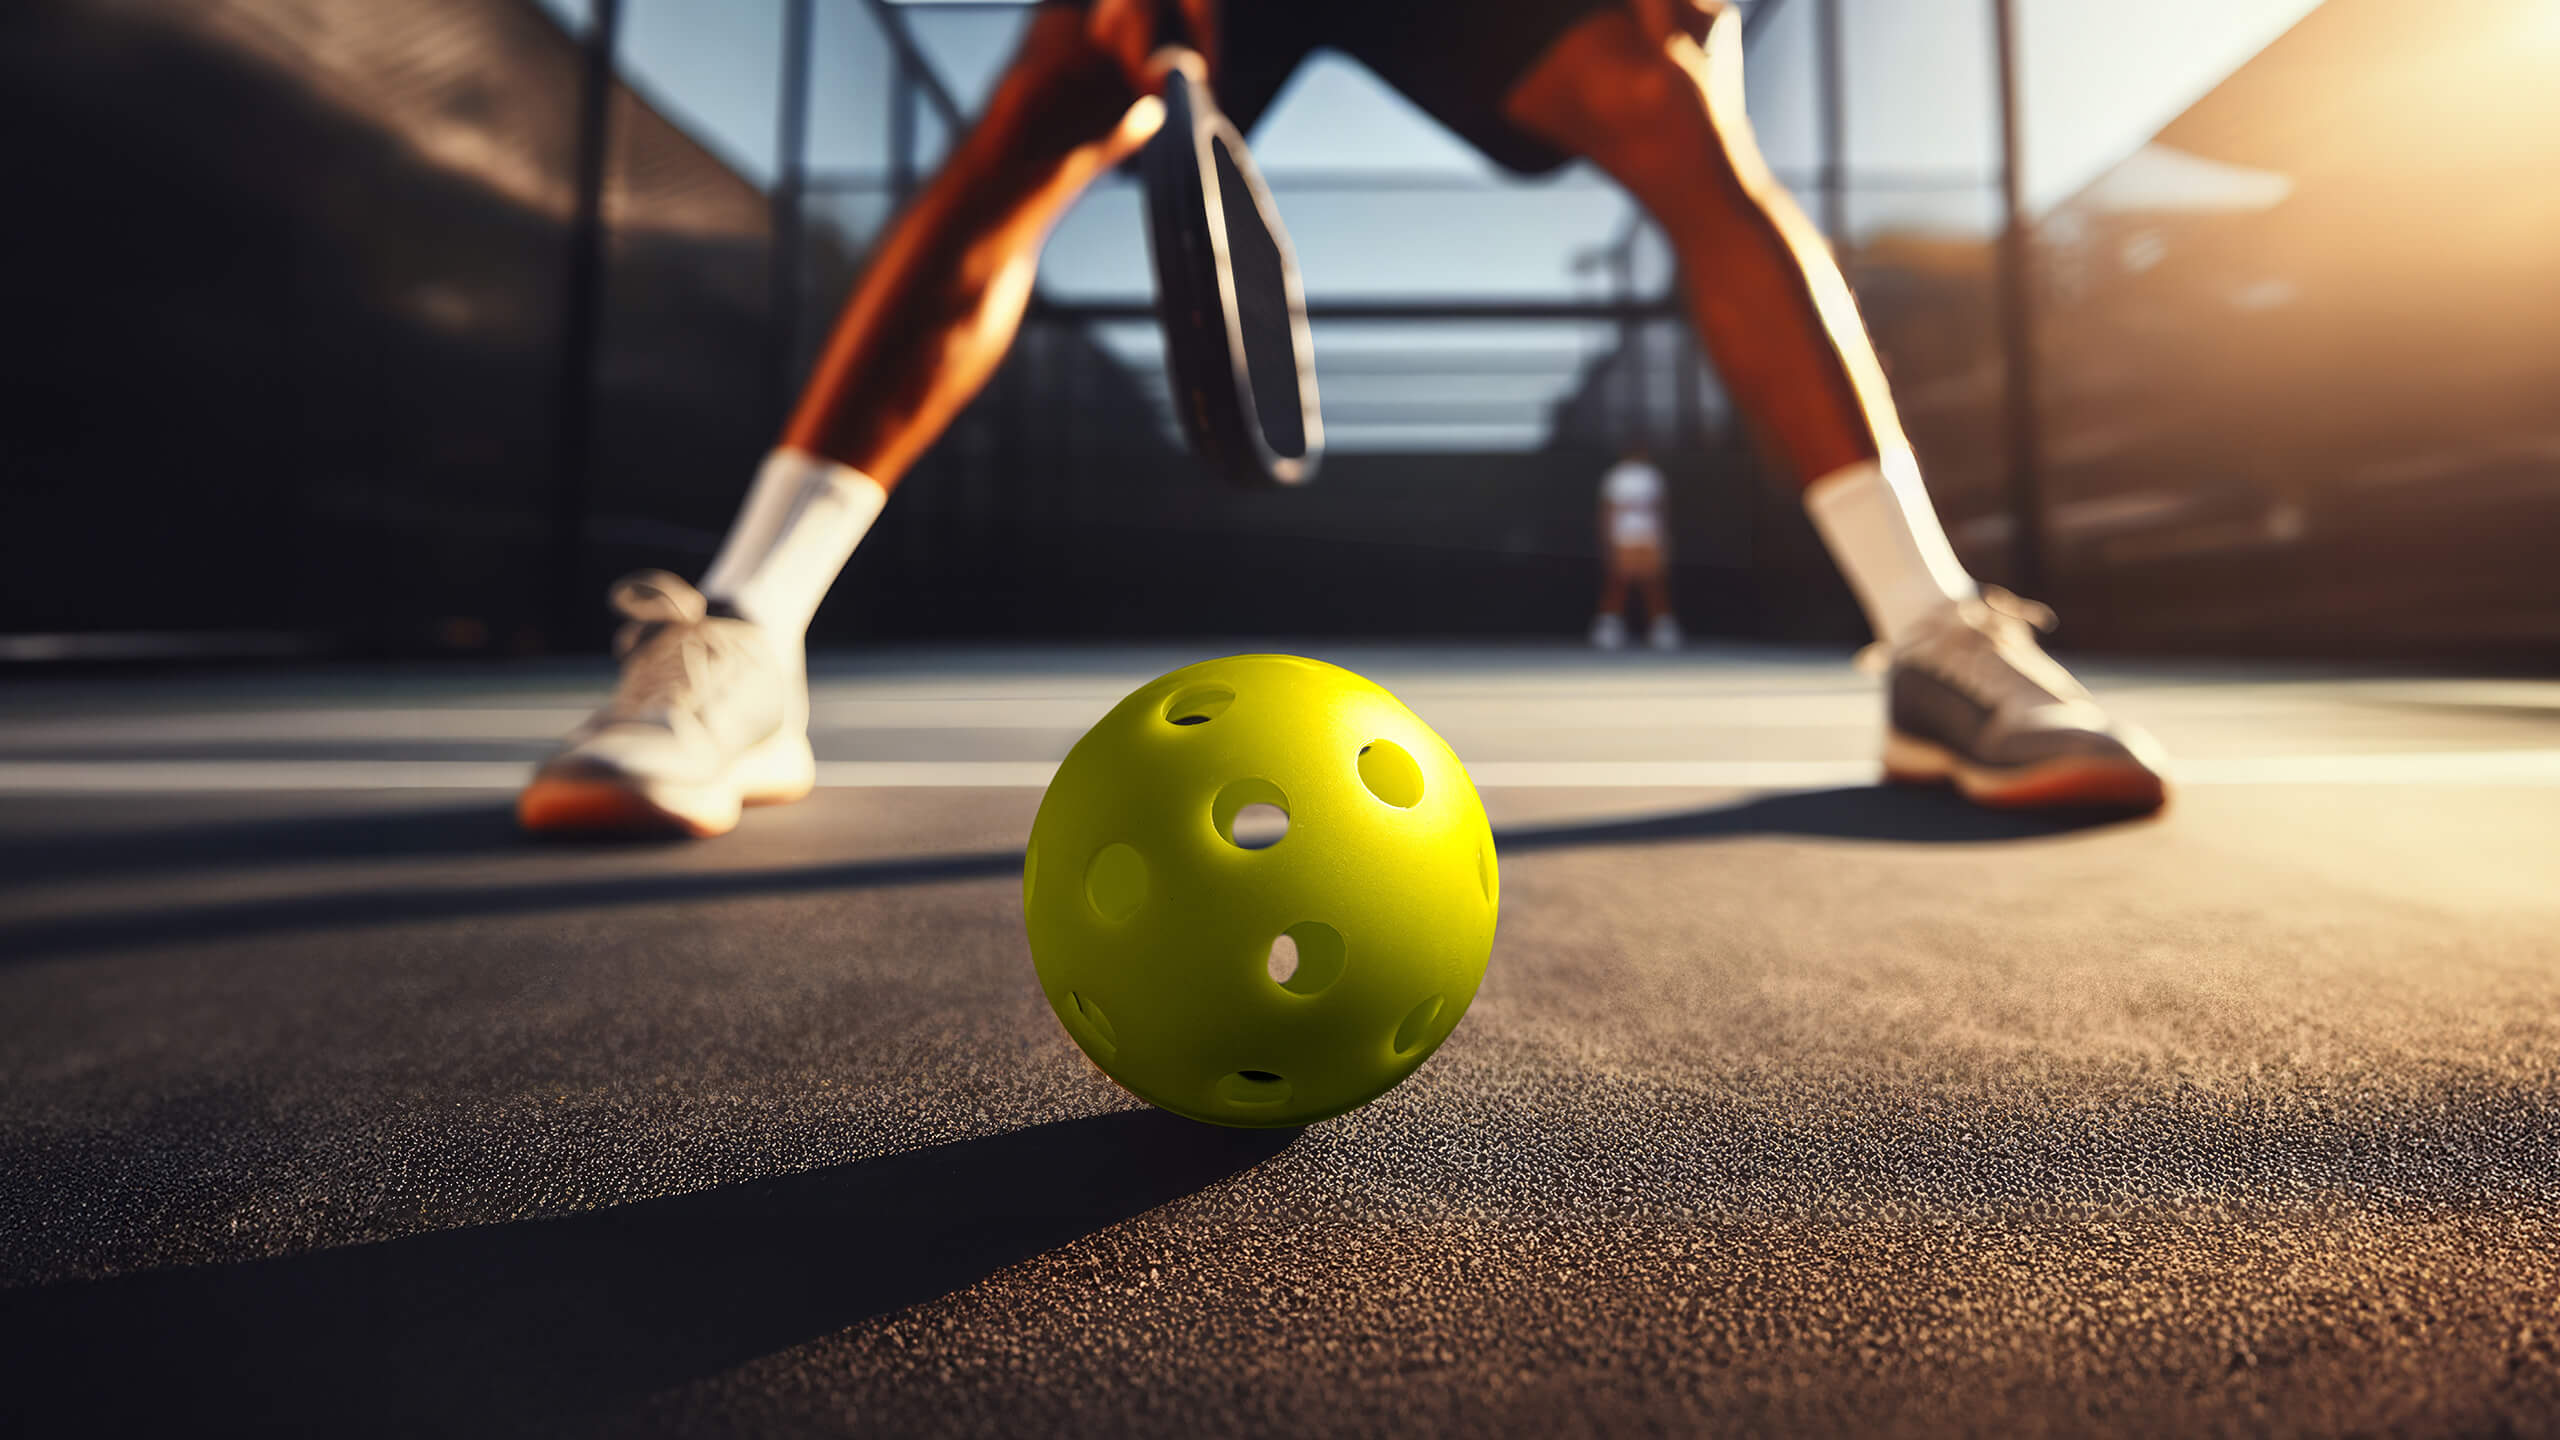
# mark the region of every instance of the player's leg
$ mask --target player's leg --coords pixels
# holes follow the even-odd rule
[[[1606,650],[1616,650],[1623,647],[1626,637],[1624,613],[1629,586],[1629,578],[1618,546],[1605,545],[1603,557],[1604,580],[1599,605],[1592,624],[1590,639],[1595,647]]]
[[[891,487],[978,392],[1010,347],[1031,293],[1039,249],[1058,218],[1096,177],[1135,151],[1155,128],[1155,107],[1141,108],[1114,60],[1094,46],[1076,7],[1050,4],[1036,11],[1019,53],[976,126],[881,242],[841,315],[783,437],[783,445],[850,466]]]
[[[1887,770],[1898,779],[1953,781],[1976,799],[1995,804],[2156,806],[2165,794],[2153,744],[2138,732],[2114,724],[2035,642],[2030,621],[2050,618],[2042,608],[1979,589],[1958,563],[1928,499],[1878,360],[1829,247],[1761,160],[1743,106],[1740,14],[1725,5],[1699,4],[1702,38],[1649,36],[1629,9],[1599,9],[1570,24],[1508,92],[1503,113],[1523,131],[1568,153],[1586,156],[1625,185],[1664,230],[1685,275],[1693,320],[1734,397],[1806,490],[1808,510],[1894,660]]]
[[[1639,575],[1638,585],[1646,604],[1648,617],[1647,642],[1655,650],[1675,650],[1683,643],[1684,635],[1672,606],[1667,584],[1667,559],[1657,551],[1650,566]]]
[[[815,782],[806,729],[803,635],[817,605],[899,479],[987,380],[1009,346],[1028,301],[1039,249],[1057,218],[1090,181],[1141,145],[1154,124],[1114,61],[1090,42],[1080,10],[1050,5],[1031,18],[1022,47],[975,128],[880,241],[777,448],[766,458],[700,590],[662,571],[629,578],[615,588],[615,603],[629,621],[617,645],[624,676],[616,695],[541,768],[519,801],[519,819],[532,830],[674,830],[713,835],[734,826],[740,805],[799,799]]]

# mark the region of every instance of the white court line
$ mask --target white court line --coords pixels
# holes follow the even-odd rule
[[[522,763],[435,761],[138,761],[134,762],[0,762],[0,793],[168,793],[286,790],[453,789],[496,789],[522,786],[532,767]]]
[[[416,789],[512,789],[524,783],[531,766],[516,762],[452,761],[140,761],[132,762],[0,762],[0,793],[17,794]],[[2274,785],[2560,785],[2560,749],[2275,756],[2190,761],[2175,768],[2175,783],[2193,786]],[[1877,766],[1869,761],[1494,761],[1470,768],[1482,788],[1693,788],[1779,790],[1867,784],[1877,779]],[[953,787],[1038,788],[1047,784],[1056,766],[1048,761],[832,761],[819,764],[819,784],[832,788]]]
[[[1867,761],[1497,761],[1468,766],[1470,776],[1481,788],[1521,788],[1686,787],[1785,790],[1874,783],[1880,773],[1878,763]]]
[[[2560,750],[2526,750],[2363,753],[2232,758],[2176,763],[2171,772],[2177,783],[2211,785],[2287,784],[2497,784],[2560,785]]]
[[[589,709],[459,707],[447,709],[309,709],[88,716],[30,721],[0,716],[0,753],[42,747],[331,741],[401,742],[514,741],[549,744],[589,717]],[[1114,696],[1045,699],[920,697],[902,699],[818,700],[812,704],[812,730],[819,734],[881,730],[981,730],[1083,733],[1113,707]],[[1642,722],[1654,728],[1702,727],[1799,730],[1816,725],[1872,727],[1874,696],[1852,693],[1839,696],[1675,697],[1650,701]],[[1624,698],[1524,695],[1471,698],[1450,709],[1442,728],[1614,728],[1628,721],[1628,703]]]

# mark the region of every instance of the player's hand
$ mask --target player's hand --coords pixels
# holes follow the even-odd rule
[[[1094,43],[1118,61],[1134,89],[1146,95],[1161,90],[1167,67],[1156,57],[1170,37],[1164,18],[1178,11],[1193,43],[1214,72],[1218,56],[1217,0],[1095,0],[1088,13],[1088,33]]]

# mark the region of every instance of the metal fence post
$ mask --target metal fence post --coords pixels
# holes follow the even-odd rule
[[[2011,510],[2014,583],[2022,589],[2041,591],[2047,584],[2033,306],[2031,230],[2024,199],[2022,92],[2017,52],[2018,28],[2014,0],[1992,0],[1996,38],[2002,156],[2003,223],[1998,251],[1999,320],[2003,356],[2006,487]]]
[[[800,317],[804,304],[804,218],[813,0],[785,0],[777,129],[775,176],[770,196],[768,384],[775,429],[787,422],[799,351]]]
[[[1847,140],[1845,63],[1842,0],[1820,0],[1815,9],[1819,99],[1822,117],[1822,155],[1819,177],[1821,226],[1835,253],[1844,253],[1848,239],[1845,206]]]
[[[555,429],[553,491],[549,530],[549,611],[552,643],[561,644],[590,627],[595,598],[588,593],[586,528],[591,499],[604,240],[603,193],[609,146],[610,105],[615,79],[614,57],[621,12],[621,0],[591,0],[587,30],[583,38],[572,212],[563,267],[563,312],[554,408]]]

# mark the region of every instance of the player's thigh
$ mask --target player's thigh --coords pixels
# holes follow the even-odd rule
[[[990,96],[972,144],[999,148],[1022,158],[1052,159],[1111,137],[1138,98],[1115,58],[1095,43],[1088,33],[1083,7],[1069,0],[1051,0],[1035,7],[1012,58]]]
[[[1631,580],[1650,581],[1659,579],[1665,572],[1666,558],[1658,543],[1638,543],[1621,544],[1615,549],[1614,562],[1618,571]]]
[[[1115,57],[1094,43],[1087,28],[1091,0],[1042,0],[989,110],[991,120],[1005,109],[1009,129],[1062,142],[1048,148],[1072,148],[1108,137],[1135,98]],[[1326,41],[1328,0],[1228,0],[1222,8],[1213,87],[1224,113],[1242,129],[1250,130],[1312,48]]]
[[[1631,9],[1622,5],[1592,11],[1560,36],[1504,97],[1505,118],[1525,132],[1570,155],[1589,158],[1624,181],[1656,174],[1690,178],[1729,165],[1729,146],[1744,138],[1719,134],[1718,110],[1739,111],[1739,93],[1720,106],[1707,93],[1718,66],[1682,58],[1646,32]],[[1702,3],[1684,10],[1692,38],[1706,36],[1708,24],[1722,17],[1722,7]],[[1727,22],[1708,44],[1739,45],[1739,25]]]
[[[1508,96],[1564,38],[1599,14],[1624,11],[1624,0],[1311,0],[1327,12],[1325,43],[1342,50],[1498,164],[1521,173],[1541,173],[1571,160],[1572,154],[1523,129],[1505,113]]]

